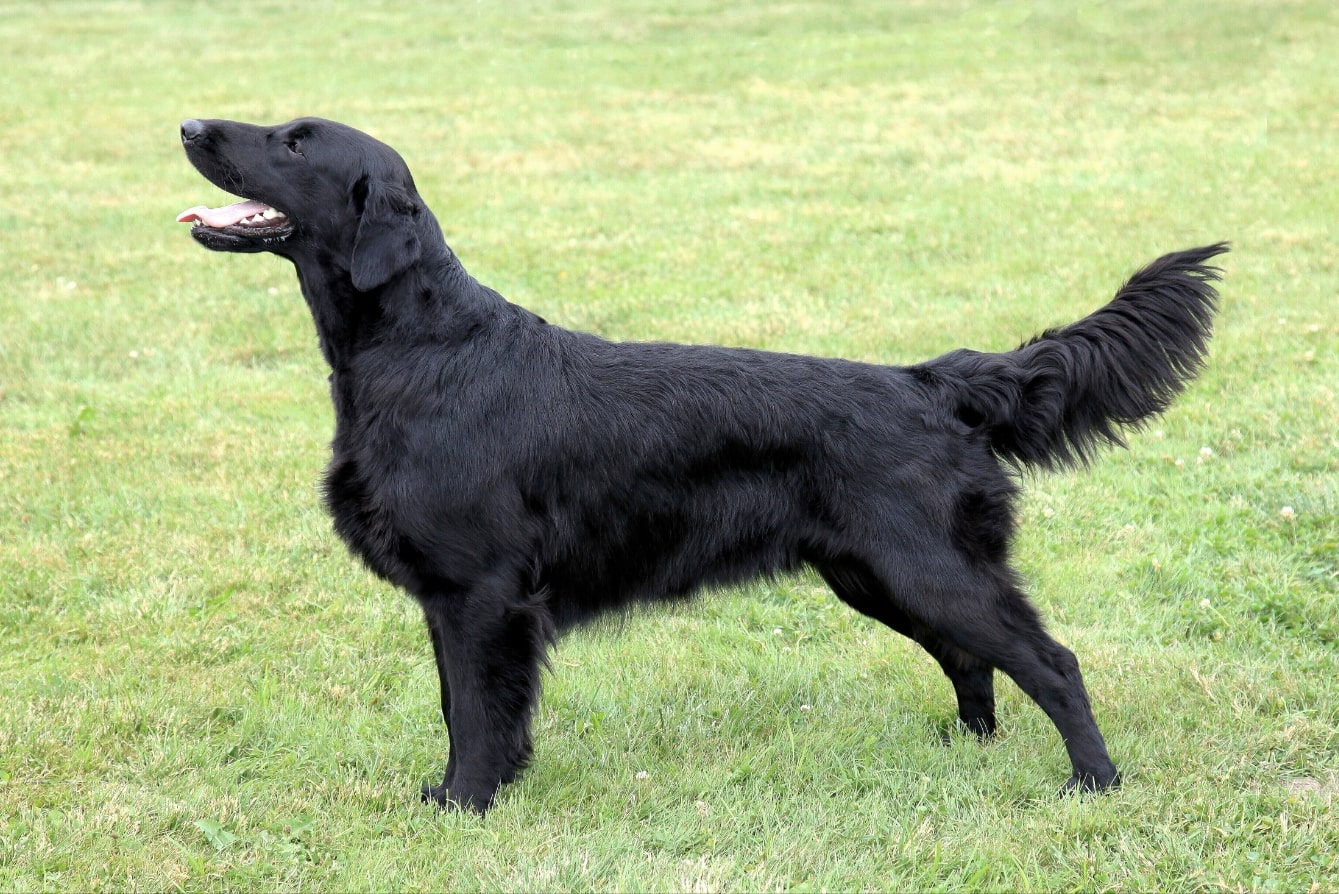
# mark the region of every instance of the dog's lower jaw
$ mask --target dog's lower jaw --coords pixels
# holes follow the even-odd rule
[[[200,225],[191,227],[191,236],[205,248],[215,251],[239,253],[256,253],[266,251],[273,251],[293,234],[294,228],[290,222],[281,225],[260,227],[241,227],[237,226],[217,228]]]

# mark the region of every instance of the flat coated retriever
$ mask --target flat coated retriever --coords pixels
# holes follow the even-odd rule
[[[611,608],[687,597],[700,589],[811,566],[846,604],[920,643],[938,663],[956,690],[962,724],[984,738],[995,729],[993,670],[1006,672],[1051,717],[1073,764],[1066,790],[1097,791],[1119,784],[1073,654],[1046,633],[1009,563],[1019,470],[1079,465],[1166,407],[1202,366],[1215,310],[1218,244],[1166,255],[1135,274],[1105,308],[1003,354],[957,350],[915,366],[898,367],[712,346],[614,342],[553,326],[471,278],[450,249],[401,157],[387,145],[339,123],[306,117],[276,127],[217,120],[186,120],[180,130],[186,154],[205,179],[249,201],[182,212],[196,241],[215,251],[275,253],[293,262],[328,365],[336,422],[324,496],[338,534],[373,571],[412,594],[424,610],[439,675],[450,748],[443,781],[422,791],[440,806],[485,811],[531,756],[530,723],[548,653],[560,632]]]

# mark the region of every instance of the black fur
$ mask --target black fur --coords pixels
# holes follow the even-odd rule
[[[993,671],[1003,670],[1048,713],[1064,740],[1073,768],[1067,787],[1098,791],[1118,784],[1073,654],[1047,635],[1008,563],[1017,485],[1011,468],[1073,466],[1164,408],[1201,366],[1215,305],[1213,259],[1223,244],[1168,255],[1136,274],[1104,309],[1004,354],[959,351],[907,368],[717,347],[615,342],[553,326],[472,279],[451,252],[400,156],[379,141],[332,121],[304,119],[271,128],[217,120],[182,125],[188,158],[217,186],[276,206],[289,220],[274,228],[195,227],[198,241],[217,250],[276,252],[294,262],[330,368],[336,425],[325,496],[339,536],[377,572],[414,595],[425,612],[439,673],[451,748],[443,782],[424,791],[437,804],[485,810],[531,755],[529,724],[548,650],[559,632],[611,608],[689,596],[705,587],[812,566],[851,607],[922,643],[953,683],[963,724],[983,736],[995,729]]]

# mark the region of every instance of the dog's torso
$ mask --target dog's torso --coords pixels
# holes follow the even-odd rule
[[[831,530],[855,503],[878,500],[884,517],[900,513],[925,528],[954,507],[927,502],[924,482],[951,453],[954,464],[971,445],[970,431],[932,408],[933,398],[906,369],[753,350],[654,343],[618,343],[554,327],[482,289],[437,298],[482,305],[462,315],[465,332],[382,349],[374,338],[331,378],[337,421],[326,485],[326,500],[340,535],[376,572],[423,599],[446,597],[498,569],[499,555],[515,556],[517,543],[528,543],[526,568],[505,570],[534,592],[544,591],[562,627],[622,603],[691,594],[701,587],[794,568],[827,550]],[[982,442],[981,488],[1010,488]],[[890,531],[907,519],[886,519]]]

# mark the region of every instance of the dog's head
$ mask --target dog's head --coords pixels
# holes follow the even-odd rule
[[[318,118],[301,118],[273,127],[223,120],[184,120],[180,136],[189,159],[202,175],[219,187],[246,200],[220,208],[194,207],[179,215],[178,222],[193,222],[192,236],[205,247],[217,251],[248,252],[269,251],[292,259],[301,268],[306,260],[346,272],[355,288],[364,292],[382,286],[417,261],[423,248],[419,223],[427,214],[405,162],[391,147],[346,125]]]

